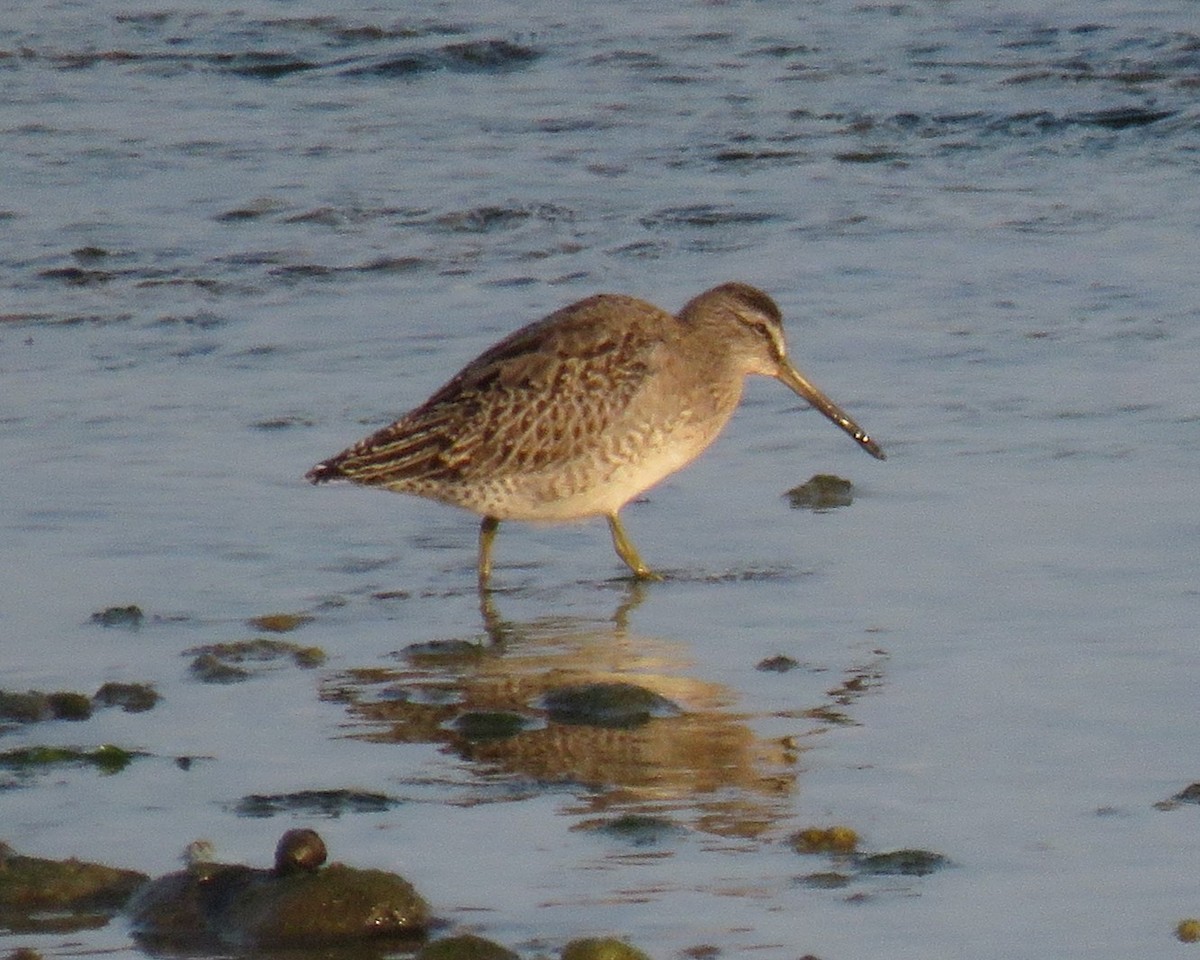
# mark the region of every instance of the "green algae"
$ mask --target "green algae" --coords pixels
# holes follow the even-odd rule
[[[27,772],[57,766],[92,766],[105,775],[118,773],[126,768],[133,759],[147,755],[141,752],[132,751],[113,745],[104,745],[90,750],[72,747],[38,746],[14,749],[0,753],[0,768],[21,772]]]

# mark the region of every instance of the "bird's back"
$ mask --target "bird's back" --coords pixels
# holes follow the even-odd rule
[[[476,486],[518,483],[515,479],[553,471],[570,485],[573,466],[620,456],[639,397],[655,383],[682,332],[677,318],[644,301],[621,295],[593,295],[517,331],[479,355],[421,406],[310,471],[313,483],[339,478],[445,500],[474,509],[482,508],[464,500]]]

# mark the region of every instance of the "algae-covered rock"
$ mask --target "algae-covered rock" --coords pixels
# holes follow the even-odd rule
[[[99,707],[111,707],[118,706],[126,713],[138,713],[147,711],[153,708],[161,698],[153,686],[143,683],[106,682],[102,685],[93,696],[93,702]]]
[[[147,684],[106,683],[92,696],[72,691],[45,692],[33,690],[22,692],[0,690],[0,720],[28,723],[50,720],[82,721],[91,718],[94,708],[119,705],[130,713],[150,709],[159,697]]]
[[[91,614],[91,621],[106,627],[136,627],[141,624],[144,616],[143,612],[136,604],[126,606],[114,606]]]
[[[337,864],[322,867],[326,855],[325,844],[314,830],[300,829],[286,832],[277,846],[275,867],[271,870],[193,861],[186,869],[155,880],[139,893],[128,909],[135,935],[146,941],[196,947],[215,943],[244,948],[328,945],[381,937],[420,937],[432,923],[429,908],[410,883],[399,876],[380,870],[363,870]]]
[[[441,938],[424,946],[416,956],[416,960],[518,960],[518,954],[490,940],[470,934]]]
[[[818,872],[799,879],[805,884],[820,888],[844,886],[855,880],[876,876],[901,876],[922,877],[952,865],[951,861],[944,855],[922,849],[908,848],[869,854],[857,852],[859,838],[857,832],[846,826],[837,825],[830,827],[810,827],[793,833],[788,839],[789,845],[798,853],[804,855],[822,854],[834,857],[842,872]]]
[[[0,719],[26,723],[57,719],[78,721],[90,718],[92,711],[92,700],[85,694],[68,691],[61,691],[49,693],[31,690],[26,692],[0,691]]]
[[[0,929],[35,931],[45,926],[45,915],[52,915],[52,927],[58,931],[94,927],[102,924],[121,908],[139,886],[147,880],[144,874],[71,858],[60,861],[19,855],[0,842]]]
[[[126,908],[135,936],[156,943],[199,946],[216,939],[210,929],[210,918],[215,900],[236,890],[248,880],[249,868],[197,862],[189,864],[185,870],[159,877],[138,891]]]
[[[90,718],[92,714],[92,699],[85,694],[69,691],[59,691],[47,695],[51,711],[55,718],[76,721],[82,721]]]
[[[109,907],[119,909],[137,887],[147,879],[144,874],[71,858],[59,861],[15,854],[7,845],[0,844],[0,905],[5,907],[52,908],[81,907]]]
[[[542,696],[542,703],[552,721],[565,724],[620,728],[632,728],[646,723],[652,718],[678,715],[681,711],[673,702],[646,688],[631,683],[619,682],[596,682],[570,685],[549,690]]]
[[[46,694],[38,691],[0,691],[0,720],[7,720],[22,723],[32,723],[52,718],[49,701]]]
[[[223,941],[255,947],[331,943],[383,936],[417,936],[423,934],[430,922],[429,908],[410,883],[397,876],[380,870],[362,870],[335,864],[316,872],[301,872],[266,878],[247,886],[219,913]]]
[[[562,951],[561,960],[649,960],[649,956],[637,948],[615,938],[581,938],[569,942]]]

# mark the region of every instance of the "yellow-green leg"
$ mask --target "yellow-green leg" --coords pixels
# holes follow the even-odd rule
[[[662,580],[661,576],[650,570],[642,560],[632,542],[629,538],[616,512],[607,516],[607,518],[615,550],[636,577],[641,580]]]
[[[478,584],[480,590],[488,590],[492,566],[492,549],[500,522],[497,518],[485,516],[482,521],[479,534],[478,565]]]

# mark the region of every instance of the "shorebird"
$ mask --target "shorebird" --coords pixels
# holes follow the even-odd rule
[[[866,451],[882,461],[885,453],[856,422],[798,371],[788,358],[780,309],[766,293],[736,281],[715,287],[690,300],[676,316],[630,295],[600,294],[583,299],[514,332],[474,359],[423,404],[306,473],[313,484],[341,479],[460,506],[482,516],[478,544],[478,580],[481,590],[489,589],[493,544],[501,520],[561,522],[604,516],[617,554],[637,579],[660,579],[642,560],[618,517],[622,506],[694,459],[716,439],[740,402],[746,375],[774,376],[847,433]]]

